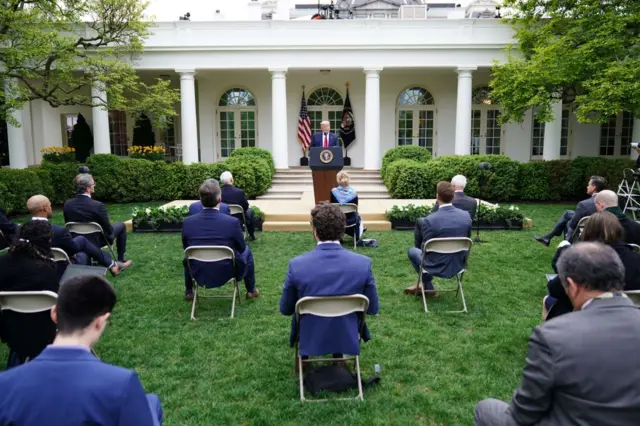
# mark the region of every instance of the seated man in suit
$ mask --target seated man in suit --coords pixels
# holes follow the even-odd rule
[[[617,194],[610,190],[603,190],[596,195],[594,199],[597,212],[607,211],[615,215],[618,219],[624,231],[624,242],[628,244],[635,244],[640,245],[640,224],[626,216],[619,207]]]
[[[199,187],[200,199],[204,208],[201,212],[185,218],[183,225],[182,236],[183,247],[216,245],[229,247],[234,250],[235,256],[236,270],[231,272],[230,261],[223,261],[212,263],[193,261],[191,265],[194,276],[198,283],[208,288],[218,287],[225,284],[233,277],[233,272],[237,280],[244,280],[248,299],[257,298],[260,293],[255,284],[254,264],[252,252],[245,242],[239,220],[233,217],[221,213],[219,209],[221,190],[218,182],[213,179]],[[185,260],[183,263],[185,276],[185,298],[188,302],[193,300],[192,278]]]
[[[340,146],[338,138],[334,133],[330,132],[330,121],[322,121],[321,124],[321,132],[316,132],[312,135],[311,148],[316,147],[326,148],[329,147],[336,147]]]
[[[510,405],[502,401],[491,399],[480,402],[475,409],[475,424],[479,426],[514,425],[640,425],[640,393],[637,389],[640,378],[640,361],[636,355],[640,350],[640,310],[621,291],[624,284],[624,267],[614,249],[600,243],[584,242],[568,248],[561,256],[558,265],[560,279],[576,311],[536,326],[531,336],[522,379]]]
[[[0,209],[0,232],[3,234],[0,237],[0,250],[5,248],[9,246],[13,238],[16,234],[18,230],[18,225],[11,222],[6,213],[1,207]]]
[[[344,234],[346,218],[338,206],[324,202],[319,204],[311,211],[313,234],[317,242],[316,249],[296,257],[290,261],[280,301],[280,312],[285,315],[293,315],[290,344],[294,345],[296,336],[295,307],[299,299],[309,296],[335,296],[357,294],[364,294],[369,300],[368,315],[375,315],[379,309],[378,295],[370,258],[344,249],[339,242]],[[359,322],[355,313],[343,317],[331,318],[323,318],[307,315],[301,318],[300,326],[306,330],[300,335],[299,347],[301,356],[315,356],[329,353],[340,354],[359,354]],[[365,341],[370,339],[369,331],[365,329],[362,336]]]
[[[189,211],[188,216],[191,216],[196,214],[202,211],[203,207],[201,201],[196,201],[189,206]],[[230,215],[230,210],[227,204],[221,201],[220,206],[220,212],[225,214]],[[203,183],[211,182],[211,181],[216,179],[206,179]]]
[[[52,230],[53,234],[51,243],[52,247],[64,250],[70,258],[73,256],[78,264],[89,265],[89,257],[95,260],[110,271],[113,276],[119,275],[120,271],[117,262],[113,261],[110,256],[92,243],[85,237],[81,235],[73,237],[67,229],[61,226],[52,224]],[[53,215],[51,204],[48,198],[42,195],[34,195],[27,202],[27,208],[32,216],[32,220],[42,220],[47,221],[51,219]]]
[[[95,183],[93,177],[88,174],[78,174],[74,180],[78,196],[74,198],[66,201],[63,210],[65,222],[94,222],[100,224],[107,239],[105,242],[103,237],[96,234],[87,235],[87,239],[97,247],[102,247],[107,244],[112,244],[114,240],[116,241],[119,270],[128,269],[133,263],[125,260],[126,242],[126,227],[124,223],[116,223],[111,225],[107,211],[103,203],[92,199],[92,194],[95,188]]]
[[[465,267],[465,253],[460,253],[453,255],[447,255],[435,253],[430,253],[425,256],[424,265],[421,265],[422,250],[425,243],[432,238],[459,237],[467,237],[471,236],[472,220],[468,213],[453,206],[452,202],[454,198],[454,188],[451,183],[443,181],[438,183],[437,188],[436,201],[439,205],[439,209],[426,217],[417,220],[414,238],[414,246],[408,250],[408,257],[417,273],[422,273],[422,281],[426,287],[427,295],[435,297],[437,296],[432,283],[432,275],[443,277],[451,277]],[[421,289],[414,285],[405,289],[405,293],[414,295],[421,294]]]
[[[464,194],[464,189],[467,184],[467,180],[465,176],[461,175],[457,175],[452,178],[451,182],[454,186],[455,194],[452,204],[455,207],[461,210],[467,211],[472,219],[472,221],[475,216],[477,207],[477,200]],[[433,208],[433,212],[437,211],[439,207],[439,203],[436,203]]]
[[[0,374],[0,424],[31,425],[134,425],[139,426],[162,424],[162,409],[158,397],[152,394],[146,395],[137,374],[133,371],[103,363],[92,354],[91,350],[98,341],[107,325],[116,301],[115,291],[104,278],[96,276],[79,276],[69,279],[60,289],[56,306],[51,311],[51,317],[58,327],[58,333],[53,343],[38,356],[28,363]]]
[[[551,239],[556,236],[560,236],[564,233],[566,241],[571,241],[573,233],[581,219],[590,215],[596,212],[594,198],[597,193],[605,189],[605,179],[599,176],[592,176],[589,181],[587,188],[587,193],[591,197],[578,203],[575,211],[569,210],[565,211],[550,233],[543,236],[534,236],[535,240],[546,246],[549,246]]]
[[[230,171],[224,171],[220,177],[220,181],[222,184],[222,199],[228,204],[233,204],[240,205],[243,209],[245,213],[245,220],[250,241],[255,241],[255,237],[254,214],[253,210],[249,208],[249,204],[247,199],[243,190],[234,186],[234,180]],[[242,220],[241,216],[234,216]]]

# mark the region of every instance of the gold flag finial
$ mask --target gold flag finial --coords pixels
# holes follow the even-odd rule
[[[302,89],[304,93],[305,90],[305,85],[302,85]]]
[[[346,88],[348,89],[350,87],[350,83],[348,80],[345,84]]]

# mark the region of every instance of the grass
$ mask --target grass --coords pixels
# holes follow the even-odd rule
[[[381,364],[381,384],[365,391],[365,401],[299,404],[297,378],[293,374],[293,351],[288,345],[290,319],[279,314],[278,304],[288,260],[315,247],[310,233],[258,233],[258,241],[251,243],[256,263],[257,284],[263,295],[257,299],[238,304],[235,319],[229,320],[230,300],[204,301],[198,305],[196,322],[189,321],[190,304],[183,300],[182,245],[178,234],[128,234],[128,257],[134,261],[134,267],[112,280],[119,299],[109,327],[96,349],[103,361],[137,370],[147,391],[159,394],[165,410],[165,425],[250,424],[254,425],[317,424],[376,424],[472,425],[474,405],[486,396],[509,400],[520,380],[530,329],[540,322],[540,306],[545,290],[543,274],[549,272],[553,249],[535,243],[530,236],[548,231],[567,205],[525,205],[520,208],[534,222],[533,230],[489,232],[481,234],[487,242],[473,247],[464,287],[470,314],[445,314],[437,310],[459,307],[452,292],[428,303],[432,312],[424,314],[421,300],[402,294],[403,288],[415,282],[416,277],[405,254],[413,242],[413,232],[390,232],[370,233],[369,238],[377,238],[380,248],[358,248],[358,252],[372,258],[381,304],[380,315],[368,319],[373,339],[362,347],[361,362],[364,376],[372,376],[374,364]],[[133,205],[108,206],[112,221],[128,219]],[[8,354],[5,346],[0,347],[1,367]],[[53,221],[62,223],[61,213],[57,212]]]

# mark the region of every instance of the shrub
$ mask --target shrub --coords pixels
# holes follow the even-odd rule
[[[516,223],[522,223],[526,217],[520,211],[518,207],[512,205],[508,207],[496,205],[490,206],[481,203],[478,210],[478,219],[483,223],[487,225],[491,225],[505,221],[507,225],[510,226]],[[405,206],[400,206],[394,205],[390,210],[385,213],[386,217],[389,221],[395,220],[400,221],[407,221],[414,224],[418,219],[429,215],[433,210],[433,206],[428,206],[422,205],[418,206],[410,204]],[[474,216],[473,220],[475,224],[476,219]]]
[[[616,191],[619,184],[623,177],[623,169],[628,168],[635,169],[635,162],[629,159],[616,159],[597,157],[579,157],[571,161],[571,171],[568,180],[568,188],[569,193],[565,194],[568,199],[584,199],[586,196],[586,188],[589,178],[594,175],[598,175],[604,177],[607,183],[607,188]]]
[[[231,172],[234,178],[234,185],[243,189],[248,198],[253,198],[265,192],[269,188],[271,181],[269,166],[267,162],[259,158],[255,157],[250,159],[240,158],[230,158],[223,163],[227,170]]]
[[[159,207],[142,209],[138,208],[134,208],[132,214],[132,223],[135,228],[142,226],[148,226],[153,229],[158,230],[162,224],[178,225],[182,225],[184,218],[188,216],[189,206],[182,206],[178,207],[171,207],[163,208]]]
[[[45,194],[41,179],[36,171],[32,169],[16,169],[0,168],[0,180],[6,189],[2,191],[3,196],[0,200],[0,205],[4,208],[7,213],[22,213],[27,211],[26,206],[26,201],[32,196],[38,194]]]
[[[75,192],[75,188],[73,182],[78,170],[78,163],[64,163],[54,164],[47,161],[43,161],[39,169],[37,169],[47,173],[47,178],[50,183],[52,190],[51,195],[49,197],[52,204],[61,204],[66,200],[74,196]],[[41,175],[41,181],[43,178]]]
[[[105,201],[122,201],[119,197],[121,181],[128,177],[122,175],[120,168],[122,161],[119,157],[111,154],[96,154],[88,158],[87,163],[91,173],[96,181],[95,193],[94,198]]]
[[[397,180],[401,170],[405,168],[410,165],[420,164],[414,160],[404,159],[400,159],[392,163],[387,167],[386,172],[383,179],[386,186],[390,193],[394,193],[395,191]]]
[[[53,146],[52,147],[42,148],[39,152],[43,153],[43,160],[51,163],[74,162],[76,161],[76,155],[74,147],[63,147]]]
[[[571,185],[569,178],[572,167],[572,160],[554,160],[552,161],[546,161],[542,163],[545,169],[545,172],[548,177],[548,182],[549,186],[547,199],[552,200],[570,200],[572,192]],[[531,197],[527,199],[535,199]],[[523,180],[522,183],[526,183]]]
[[[271,175],[275,174],[275,166],[274,162],[273,157],[270,151],[265,149],[253,147],[247,147],[234,150],[231,154],[230,158],[241,157],[257,157],[262,159],[266,161],[268,165]]]
[[[391,163],[401,159],[405,159],[414,160],[418,162],[427,162],[432,158],[431,153],[426,149],[418,146],[406,145],[390,149],[386,152],[382,159],[381,176],[385,179],[386,172]]]
[[[544,200],[549,199],[550,195],[549,175],[547,173],[544,162],[535,162],[533,163],[524,163],[520,165],[520,198],[524,200]]]
[[[407,165],[399,171],[393,195],[394,198],[409,199],[414,199],[433,198],[432,196],[435,192],[435,187],[431,187],[428,175],[427,165],[423,163],[419,163],[414,161]]]

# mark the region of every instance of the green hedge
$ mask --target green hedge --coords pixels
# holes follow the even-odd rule
[[[422,147],[410,145],[401,146],[388,150],[383,157],[382,161],[381,174],[384,180],[388,167],[394,162],[402,159],[413,160],[422,163],[428,162],[432,157],[430,152],[426,149]]]
[[[236,149],[231,153],[230,158],[235,158],[256,157],[261,158],[267,162],[271,175],[275,174],[275,164],[272,155],[270,151],[265,149],[254,147],[248,147],[246,148]]]
[[[237,154],[223,162],[210,164],[198,163],[187,165],[178,162],[169,164],[142,159],[122,158],[108,154],[97,154],[88,158],[87,164],[96,182],[94,197],[105,202],[139,202],[155,200],[195,199],[198,197],[198,188],[206,178],[219,179],[221,173],[228,170],[233,174],[236,185],[244,190],[247,197],[253,198],[266,192],[271,184],[274,171],[272,167],[273,160],[267,160],[262,150],[251,148],[243,148],[233,152],[251,151],[246,154]],[[26,212],[26,199],[35,194],[45,194],[55,204],[60,204],[75,195],[73,180],[77,173],[79,163],[63,163],[55,164],[44,162],[40,167],[23,170],[0,168],[0,205],[9,213]]]

